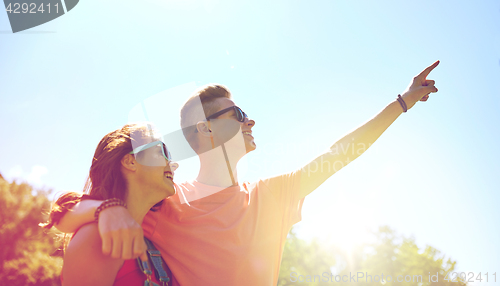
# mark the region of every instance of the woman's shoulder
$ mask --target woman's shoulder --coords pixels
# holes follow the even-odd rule
[[[66,250],[66,255],[74,250],[79,249],[82,247],[88,247],[97,245],[101,246],[102,242],[99,232],[97,223],[93,222],[84,225],[79,228],[74,234]]]
[[[102,241],[100,237],[98,227],[96,223],[91,223],[81,227],[74,235],[67,247],[64,256],[63,274],[66,285],[111,285],[115,278],[118,271],[123,264],[123,260],[119,259],[114,259],[102,253]]]

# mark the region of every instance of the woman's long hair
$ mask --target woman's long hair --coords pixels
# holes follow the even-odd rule
[[[49,215],[48,222],[41,226],[49,230],[55,224],[59,223],[60,219],[76,204],[81,201],[87,199],[104,200],[112,198],[117,198],[125,201],[127,186],[126,181],[121,171],[121,159],[132,151],[134,146],[142,145],[149,138],[157,138],[154,130],[150,124],[127,124],[121,128],[111,132],[104,136],[97,146],[92,162],[89,174],[84,187],[84,193],[69,192],[61,195],[53,205]]]

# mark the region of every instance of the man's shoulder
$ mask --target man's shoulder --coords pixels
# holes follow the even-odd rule
[[[257,188],[256,186],[260,181],[254,183],[250,183],[246,182],[242,183],[237,186],[221,187],[203,184],[195,180],[191,181],[188,181],[177,184],[177,191],[175,196],[178,198],[180,203],[186,203],[213,196],[214,195],[221,195],[227,198],[227,194],[236,194],[244,192],[251,192]]]
[[[257,180],[252,182],[244,181],[237,186],[233,186],[225,188],[205,185],[194,180],[192,181],[187,181],[180,183],[176,183],[176,189],[177,191],[175,195],[176,196],[194,195],[195,194],[204,196],[219,192],[224,190],[228,190],[230,189],[235,190],[239,189],[249,191],[253,191],[266,186],[271,182],[279,179],[280,175],[276,177],[271,177]]]

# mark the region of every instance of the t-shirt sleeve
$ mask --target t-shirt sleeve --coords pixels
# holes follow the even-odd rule
[[[267,189],[276,199],[276,200],[283,210],[284,222],[287,229],[301,220],[301,211],[304,198],[300,198],[299,194],[300,186],[300,180],[301,172],[299,170],[293,172],[262,180],[262,183],[266,185]]]

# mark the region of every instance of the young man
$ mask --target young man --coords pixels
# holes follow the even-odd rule
[[[336,142],[329,151],[316,158],[298,171],[252,183],[239,183],[236,165],[243,156],[257,147],[251,132],[255,124],[232,100],[229,91],[222,85],[208,85],[203,87],[188,100],[181,111],[181,123],[185,137],[200,158],[200,170],[196,180],[176,185],[177,194],[165,200],[161,211],[148,213],[143,224],[144,232],[158,247],[174,275],[173,285],[276,285],[283,248],[287,234],[293,224],[299,221],[303,199],[337,171],[334,166],[344,166],[360,155],[405,111],[412,108],[418,101],[427,101],[429,93],[438,92],[433,80],[426,80],[427,75],[438,65],[438,61],[416,76],[405,92],[365,124]],[[103,252],[117,258],[127,259],[138,256],[143,250],[141,229],[123,207],[113,207],[100,212],[99,223]],[[58,226],[61,231],[71,232],[84,223],[93,220],[94,210],[102,203],[98,201],[84,201],[78,205],[62,219]],[[323,168],[319,171],[311,172],[310,168],[327,162],[334,168]],[[204,112],[194,112],[199,102]],[[344,152],[336,152],[332,150],[347,150]]]

